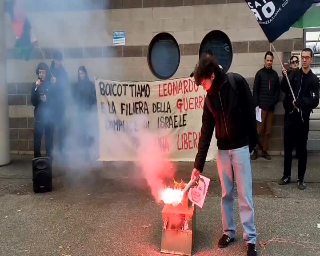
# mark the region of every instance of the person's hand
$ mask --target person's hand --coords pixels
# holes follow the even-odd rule
[[[200,177],[200,171],[195,168],[192,170],[191,179],[191,180],[195,180],[195,184],[198,184]]]
[[[282,68],[283,75],[287,77],[287,70],[284,68]]]
[[[297,105],[296,107],[296,102],[295,99],[292,103],[295,109],[298,109]]]
[[[45,95],[41,95],[40,98],[43,102],[46,102],[46,95],[44,94]]]
[[[56,82],[56,77],[51,77],[51,81],[54,85]]]
[[[39,78],[36,82],[36,83],[37,88],[40,84],[41,86],[41,80]]]

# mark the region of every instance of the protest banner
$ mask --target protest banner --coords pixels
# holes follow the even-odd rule
[[[141,145],[141,141],[147,134],[151,134],[154,141],[150,142],[159,147],[169,160],[176,161],[193,161],[197,152],[202,122],[202,116],[206,93],[202,88],[196,85],[193,78],[184,78],[151,82],[121,82],[105,80],[97,78],[95,82],[96,89],[99,121],[99,127],[100,161],[133,161],[137,160],[137,150]],[[207,160],[213,160],[216,150],[215,138],[209,151]]]

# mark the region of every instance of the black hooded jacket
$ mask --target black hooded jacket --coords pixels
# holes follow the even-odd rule
[[[34,111],[35,121],[43,122],[47,122],[51,120],[54,113],[54,108],[55,94],[53,86],[49,78],[44,81],[37,87],[35,82],[33,85],[31,91],[31,102],[34,107]],[[46,95],[46,101],[42,101],[40,98],[41,95]]]
[[[74,94],[74,99],[78,107],[79,111],[83,110],[88,111],[92,110],[96,105],[96,93],[95,86],[86,76],[86,80],[81,80],[78,76],[78,82],[79,83],[75,84],[74,91],[73,96]]]
[[[55,105],[55,121],[59,122],[63,120],[65,116],[66,100],[68,97],[70,92],[68,76],[66,71],[65,71],[64,67],[60,67],[59,69],[55,68],[55,64],[53,60],[50,67],[50,68],[52,75],[52,76],[56,78],[56,83],[54,84],[53,85],[58,93],[54,103]]]
[[[247,82],[240,74],[234,74],[235,87],[234,89],[226,75],[225,76],[218,92],[214,93],[208,93],[206,99],[203,112],[201,134],[199,142],[198,151],[194,165],[195,168],[202,172],[203,170],[208,151],[211,141],[214,129],[216,129],[216,135],[218,148],[221,150],[230,150],[240,148],[249,145],[250,152],[253,150],[257,143],[257,133],[255,112],[255,108],[251,91]]]

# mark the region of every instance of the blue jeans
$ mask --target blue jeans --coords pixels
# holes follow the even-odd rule
[[[256,230],[254,222],[254,211],[252,193],[252,173],[251,168],[250,155],[248,146],[232,150],[218,150],[217,164],[222,190],[221,208],[223,229],[224,233],[230,237],[235,238],[236,226],[234,218],[234,180],[237,184],[238,198],[240,217],[244,230],[243,238],[248,243],[256,244]]]

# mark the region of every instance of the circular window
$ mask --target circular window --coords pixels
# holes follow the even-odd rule
[[[152,40],[149,46],[148,57],[148,63],[151,70],[153,74],[157,77],[161,79],[166,79],[170,78],[174,75],[178,68],[180,63],[180,51],[179,46],[173,36],[167,33],[160,33],[155,36]]]
[[[220,31],[210,31],[204,38],[200,46],[199,55],[199,59],[206,51],[210,50],[217,59],[219,63],[223,68],[224,72],[227,72],[231,66],[233,55],[231,42],[229,38],[224,32]]]

